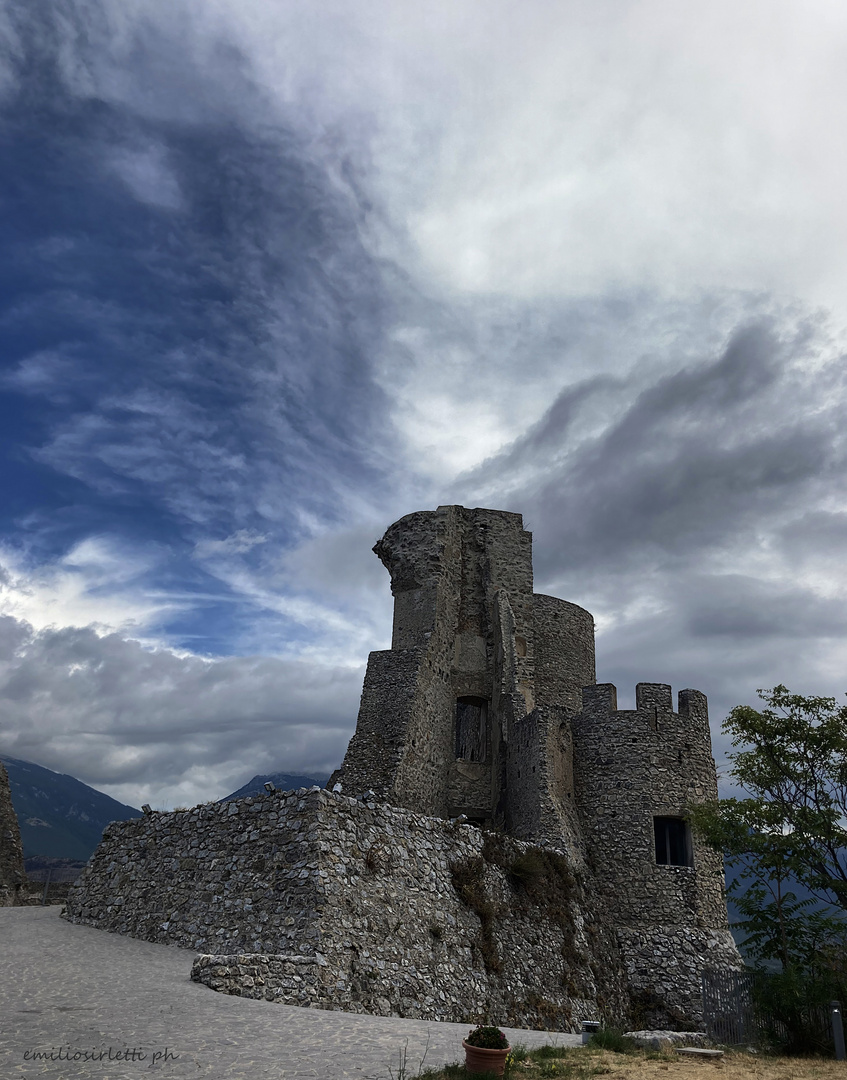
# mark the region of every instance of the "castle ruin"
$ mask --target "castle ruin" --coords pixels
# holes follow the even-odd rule
[[[701,970],[741,966],[728,926],[720,855],[693,836],[685,818],[689,806],[718,797],[705,699],[697,690],[682,690],[674,711],[670,686],[638,684],[635,710],[617,710],[615,686],[595,683],[593,616],[577,605],[533,592],[531,540],[518,513],[445,506],[403,517],[373,548],[389,571],[395,604],[391,649],[370,654],[356,731],[328,789],[281,793],[113,824],[69,898],[69,919],[203,950],[192,976],[221,991],[319,1007],[454,1020],[485,1014],[504,1023],[576,1029],[581,1018],[629,1016],[635,1026],[692,1026],[702,1018]]]

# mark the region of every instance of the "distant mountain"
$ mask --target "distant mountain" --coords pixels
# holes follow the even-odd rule
[[[275,788],[282,790],[292,790],[311,787],[316,785],[322,787],[326,784],[330,774],[319,774],[315,776],[308,776],[296,774],[277,773],[265,775],[256,775],[251,780],[236,791],[220,800],[221,803],[259,794],[265,794],[264,783],[269,782],[274,784]]]
[[[87,861],[100,841],[104,828],[112,821],[143,816],[141,811],[121,803],[68,775],[58,773],[33,763],[0,755],[8,771],[13,805],[19,822],[24,855],[28,862],[35,856]]]

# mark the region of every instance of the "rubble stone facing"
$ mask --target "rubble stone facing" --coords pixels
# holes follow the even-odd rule
[[[0,761],[0,906],[12,906],[24,902],[26,878],[22,845],[18,820],[12,803],[9,779],[4,765]]]
[[[463,810],[476,810],[487,820],[503,819],[500,801],[510,727],[534,708],[534,609],[531,540],[519,514],[443,505],[436,510],[411,513],[392,525],[373,549],[389,571],[395,604],[391,650],[371,654],[362,696],[359,720],[341,769],[331,776],[329,787],[340,781],[345,792],[359,795],[371,789],[382,800],[421,813],[447,817]],[[479,697],[489,701],[485,759],[475,762],[455,760],[455,710],[458,697]]]
[[[221,991],[293,1004],[450,1021],[472,1020],[489,1013],[507,1024],[577,1030],[581,1019],[598,1011],[621,1016],[628,1006],[622,965],[613,931],[601,921],[589,894],[576,882],[567,926],[560,926],[562,915],[530,900],[522,884],[509,881],[508,866],[533,847],[507,837],[496,836],[500,865],[483,858],[486,835],[480,830],[313,788],[114,823],[68,898],[67,917],[71,921],[202,951],[191,977]],[[500,970],[486,969],[480,916],[460,898],[453,880],[453,867],[469,864],[479,868],[484,899],[494,912],[490,939]]]

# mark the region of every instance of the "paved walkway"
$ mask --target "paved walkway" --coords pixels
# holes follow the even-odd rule
[[[401,1076],[402,1054],[406,1053],[406,1080],[416,1077],[425,1053],[424,1068],[464,1059],[461,1042],[469,1026],[315,1010],[226,996],[189,980],[194,951],[153,944],[60,920],[57,907],[0,909],[0,1077],[4,1080],[25,1080],[47,1077],[57,1080],[142,1080],[145,1076],[162,1080],[353,1080],[387,1080]],[[512,1045],[579,1044],[579,1036],[507,1029]],[[67,1060],[81,1052],[96,1053],[100,1060]],[[53,1054],[55,1060],[33,1059],[33,1052]]]

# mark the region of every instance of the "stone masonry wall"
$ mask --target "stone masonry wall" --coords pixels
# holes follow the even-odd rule
[[[669,866],[656,863],[653,825],[654,816],[684,817],[688,806],[718,797],[704,696],[696,691],[680,691],[678,712],[673,712],[670,687],[662,684],[639,684],[636,690],[637,710],[617,711],[615,688],[609,683],[584,689],[584,711],[573,721],[576,794],[586,851],[610,914],[620,925],[637,926],[691,925],[712,929],[727,929],[727,917],[723,889],[723,869],[720,855],[694,837],[692,841],[693,866]]]
[[[315,789],[210,805],[113,824],[67,900],[69,920],[202,951],[194,976],[217,989],[297,1004],[455,1021],[490,1015],[503,1023],[577,1029],[581,1019],[599,1012],[618,1017],[627,1011],[625,980],[613,930],[604,923],[585,888],[561,856],[502,836]]]
[[[425,650],[421,648],[408,648],[400,650],[386,650],[371,652],[368,658],[356,730],[351,738],[345,759],[344,770],[337,770],[330,780],[330,786],[340,780],[346,792],[352,795],[372,790],[380,800],[387,800],[392,792],[404,748],[409,741],[409,728],[412,709],[418,685],[418,676]],[[435,787],[435,778],[426,777]]]
[[[526,840],[533,840],[566,850],[574,865],[582,866],[584,859],[582,836],[575,798],[571,728],[568,714],[564,708],[553,706],[538,706],[528,715],[513,725],[508,748],[507,781],[509,795],[506,828],[511,834]]]
[[[535,594],[533,598],[536,650],[536,703],[540,705],[564,706],[573,716],[582,709],[582,688],[595,683],[595,652],[593,616],[583,608],[569,602],[541,594]]]
[[[0,906],[12,906],[19,902],[26,879],[19,825],[12,801],[8,775],[4,765],[0,762]]]
[[[627,970],[639,978],[636,953],[621,950],[615,928],[598,904],[591,883],[559,852],[472,827],[416,815],[382,804],[366,803],[320,789],[270,795],[114,823],[67,899],[67,917],[72,921],[201,951],[192,976],[218,990],[277,1001],[380,1014],[458,1021],[488,1016],[504,1024],[577,1030],[581,1019],[602,1015],[619,1023],[629,1012]],[[664,967],[653,1010],[667,1024],[690,1008],[690,972]],[[674,954],[676,946],[657,933],[651,947]]]
[[[419,812],[447,817],[462,814],[485,820],[501,820],[506,740],[512,718],[522,718],[534,705],[534,607],[532,589],[531,535],[523,529],[520,514],[442,505],[437,510],[409,514],[392,525],[373,549],[389,571],[395,604],[391,650],[370,657],[362,698],[359,719],[342,767],[334,773],[329,784],[341,783],[343,794],[360,795],[370,789],[388,802]],[[488,703],[482,754],[473,762],[456,756],[456,701],[461,698],[477,698]]]

